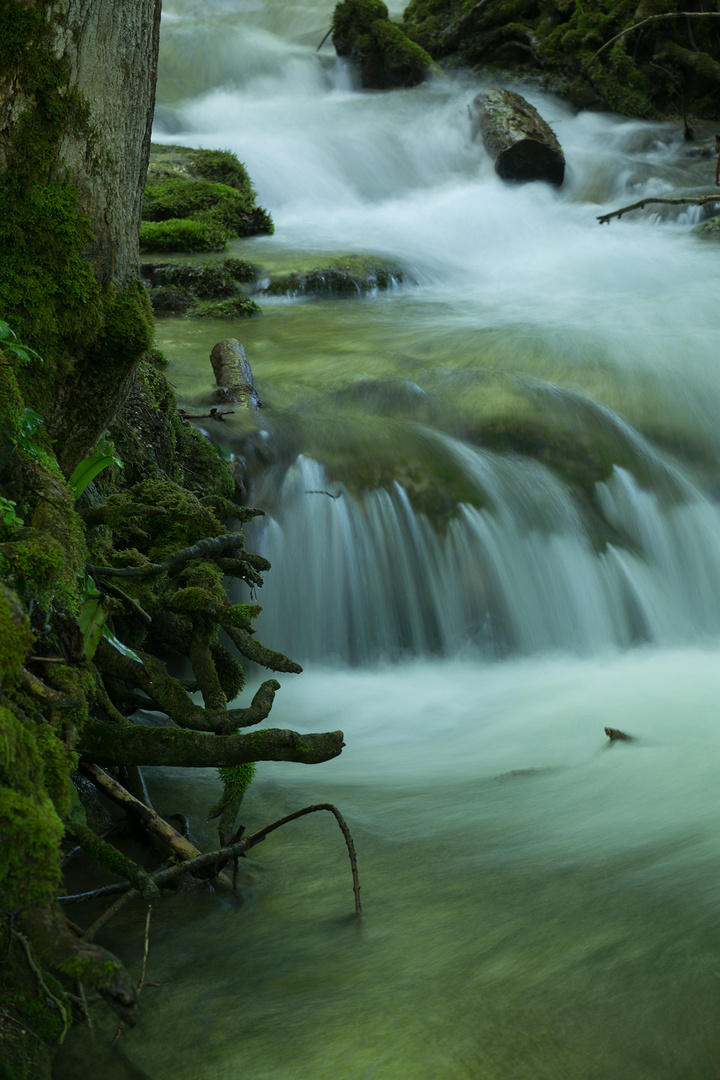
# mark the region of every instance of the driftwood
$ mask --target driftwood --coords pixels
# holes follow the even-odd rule
[[[698,197],[664,198],[647,198],[606,214],[597,216],[599,224],[608,223],[614,217],[620,218],[627,213],[638,209],[643,210],[647,204],[681,205],[704,205],[708,203],[720,203],[720,197],[707,195]]]
[[[243,347],[237,339],[225,339],[214,346],[210,358],[218,388],[215,397],[219,403],[241,403],[250,408],[259,408],[263,407],[254,387],[251,368]]]
[[[553,131],[531,104],[515,92],[502,89],[491,89],[480,92],[474,99],[469,108],[474,138],[479,133],[488,152],[495,162],[495,170],[502,179],[523,182],[539,180],[559,186],[564,180],[565,161],[563,151]]]
[[[190,872],[198,876],[216,876],[216,880],[220,880],[225,876],[220,872],[231,861],[243,856],[245,852],[264,840],[267,835],[286,824],[308,814],[320,811],[327,811],[333,814],[343,834],[350,859],[356,916],[361,917],[360,887],[354,843],[348,827],[341,813],[332,803],[312,805],[290,814],[246,837],[239,839],[243,829],[238,830],[231,843],[220,849],[197,857],[180,865],[160,867],[150,875],[156,886],[166,885],[181,873]],[[140,897],[139,890],[125,885],[108,887],[117,890],[124,889],[123,894],[83,933],[83,942],[90,943],[101,929],[121,910],[131,901]],[[101,894],[99,890],[92,894],[82,895],[76,899],[93,899]],[[74,901],[75,897],[67,897],[66,902]]]

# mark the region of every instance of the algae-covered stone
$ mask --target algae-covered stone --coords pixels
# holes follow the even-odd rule
[[[360,71],[363,87],[373,89],[384,89],[413,86],[423,81],[434,65],[432,58],[422,47],[408,38],[399,26],[389,21],[387,5],[381,0],[343,0],[335,8],[332,27],[332,40],[338,56],[347,57]]]
[[[287,273],[270,275],[262,287],[262,291],[271,295],[350,297],[396,288],[413,280],[400,265],[377,259],[356,257],[335,264]]]
[[[258,267],[238,259],[226,259],[212,263],[180,262],[146,263],[141,266],[142,277],[150,291],[150,299],[156,316],[179,315],[186,314],[191,317],[246,318],[260,313],[259,306],[245,294],[244,287],[249,282],[254,282],[261,272]]]
[[[271,216],[256,204],[256,194],[245,168],[234,155],[226,151],[198,150],[177,146],[152,145],[140,232],[140,251],[215,251],[223,249],[230,238],[274,232]]]
[[[693,231],[705,239],[711,240],[716,242],[720,242],[720,216],[715,216],[697,225]]]

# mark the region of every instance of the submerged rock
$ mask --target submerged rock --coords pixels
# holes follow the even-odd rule
[[[359,70],[363,87],[371,89],[386,89],[415,86],[423,81],[434,66],[431,56],[420,46],[408,38],[399,26],[389,20],[387,7],[383,0],[343,0],[335,8],[332,27],[332,40],[338,56],[348,58]]]
[[[523,182],[541,180],[560,187],[564,179],[565,161],[562,149],[554,133],[535,108],[520,95],[512,91],[503,89],[490,89],[481,92],[475,97],[469,109],[474,135],[481,134],[485,147],[495,163],[495,170],[502,179]]]

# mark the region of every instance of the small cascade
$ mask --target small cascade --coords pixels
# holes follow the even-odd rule
[[[599,550],[568,491],[543,466],[517,458],[507,458],[440,436],[444,446],[451,446],[467,477],[478,490],[480,506],[461,503],[443,535],[415,510],[400,483],[356,497],[343,486],[329,482],[321,465],[301,455],[283,477],[276,509],[252,540],[274,565],[262,593],[261,635],[297,659],[357,664],[422,655],[454,656],[470,650],[490,656],[563,650],[582,655],[638,642],[673,643],[720,633],[720,512],[688,485],[686,498],[664,505],[658,496],[640,488],[628,471],[616,468],[610,480],[596,487],[602,514],[619,539]]]

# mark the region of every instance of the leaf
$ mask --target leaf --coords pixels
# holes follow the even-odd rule
[[[92,661],[101,637],[105,632],[105,623],[107,619],[109,610],[107,605],[101,596],[99,594],[89,596],[82,605],[78,619],[78,623],[83,636],[83,649],[87,660]]]
[[[139,657],[134,651],[124,644],[111,632],[107,626],[103,626],[102,636],[118,651],[123,655],[132,659],[138,663],[142,663]]]
[[[115,464],[122,468],[124,464],[115,456],[104,451],[83,460],[78,464],[70,477],[68,482],[77,500],[86,488],[100,472],[110,465]]]

